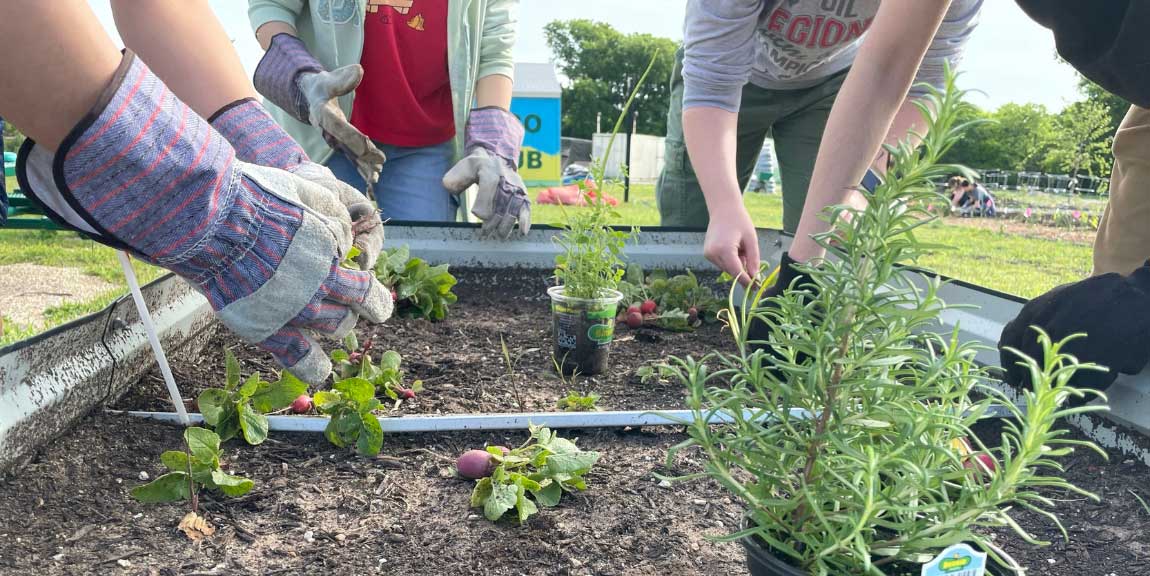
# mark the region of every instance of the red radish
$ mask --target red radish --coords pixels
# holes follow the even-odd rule
[[[638,328],[642,326],[644,320],[642,314],[636,311],[634,312],[628,312],[626,316],[626,323],[629,328]]]
[[[467,451],[461,455],[457,461],[457,470],[461,476],[473,479],[477,479],[489,476],[497,465],[493,458],[493,455],[483,450],[477,450],[473,449]]]
[[[303,414],[310,411],[312,407],[312,398],[307,394],[301,394],[292,402],[291,407],[292,412],[298,414]]]
[[[688,317],[689,322],[693,323],[698,320],[698,310],[695,306],[690,306],[687,311]]]
[[[985,475],[993,476],[997,469],[996,461],[991,455],[983,452],[979,452],[971,455],[972,456],[963,462],[964,468],[975,470],[979,479]]]
[[[649,299],[642,303],[640,307],[640,311],[645,315],[655,313],[657,306],[653,300]]]
[[[398,296],[396,291],[395,288],[390,288],[390,293],[392,297],[393,303],[394,303],[398,301]]]
[[[637,313],[642,314],[642,312],[639,305],[631,304],[633,305],[628,306],[627,311],[626,309],[627,314]]]
[[[398,395],[403,399],[414,399],[416,396],[415,390],[403,388],[398,391]]]

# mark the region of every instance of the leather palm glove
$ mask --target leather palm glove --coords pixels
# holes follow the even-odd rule
[[[482,232],[486,237],[509,238],[517,223],[521,233],[525,234],[529,231],[531,206],[524,183],[516,170],[524,129],[515,116],[506,110],[495,106],[471,110],[465,134],[465,157],[449,170],[443,179],[444,186],[451,192],[459,194],[474,184],[478,184],[478,193],[471,212],[483,222]]]
[[[333,148],[343,153],[356,164],[357,170],[369,187],[378,181],[379,174],[386,157],[367,136],[354,127],[339,106],[338,98],[354,91],[363,78],[363,68],[358,64],[347,65],[330,72],[310,54],[302,41],[291,34],[281,33],[273,36],[267,51],[257,66],[253,80],[257,91],[299,121],[320,128],[326,142]]]
[[[1029,371],[1018,364],[1019,357],[1005,348],[1015,348],[1041,364],[1044,360],[1037,333],[1030,326],[1041,327],[1055,343],[1073,334],[1086,333],[1085,337],[1077,338],[1067,343],[1061,352],[1073,355],[1081,362],[1091,362],[1107,367],[1110,371],[1082,370],[1076,372],[1069,384],[1074,387],[1103,390],[1111,385],[1120,373],[1130,375],[1140,373],[1150,359],[1150,261],[1128,275],[1109,273],[1057,287],[1027,303],[1016,318],[1006,325],[999,340],[1000,359],[1008,383],[1019,386],[1031,387]]]
[[[333,217],[351,217],[354,243],[360,253],[355,259],[361,270],[372,270],[382,249],[384,240],[384,228],[378,211],[365,195],[339,179],[327,168],[311,161],[304,150],[274,120],[260,103],[250,97],[232,103],[213,114],[209,122],[234,148],[238,159],[246,162],[286,170],[308,181],[318,184],[331,193],[332,201],[325,204],[336,211],[324,214]],[[338,214],[342,210],[347,214]]]
[[[319,384],[331,373],[331,363],[313,335],[341,338],[353,328],[359,316],[378,324],[392,314],[392,297],[371,272],[343,269],[340,264],[352,244],[352,223],[346,209],[324,187],[282,170],[238,161],[233,147],[210,125],[182,102],[129,50],[92,110],[75,126],[54,153],[27,139],[17,162],[21,187],[57,222],[182,277],[208,300],[217,317],[234,333],[270,353],[279,364],[307,383]]]

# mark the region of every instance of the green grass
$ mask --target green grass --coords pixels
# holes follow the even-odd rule
[[[1055,286],[1080,279],[1089,274],[1091,267],[1092,249],[1089,245],[1026,237],[1006,233],[951,224],[939,221],[918,230],[918,238],[926,243],[946,245],[950,249],[934,251],[920,261],[920,265],[944,275],[1008,293],[1030,298],[1043,293]],[[632,186],[631,203],[620,203],[618,223],[642,226],[658,225],[659,219],[652,185]],[[745,202],[757,227],[781,229],[782,215],[781,194],[746,194]],[[537,205],[533,209],[533,220],[538,223],[554,224],[563,221],[563,210],[574,210],[579,208]],[[621,188],[617,187],[612,194],[622,199]]]
[[[1100,213],[1105,208],[1109,197],[1069,195],[1059,195],[1042,192],[1029,193],[1021,191],[999,190],[990,191],[1000,206],[1010,206],[1052,209],[1063,208],[1078,209]]]
[[[1092,251],[1089,245],[1025,237],[989,230],[936,222],[918,231],[920,239],[930,243],[948,245],[951,249],[932,252],[918,263],[942,274],[1024,297],[1034,297],[1055,286],[1082,278],[1090,272]],[[114,251],[71,233],[0,230],[0,264],[30,263],[59,267],[74,267],[111,283],[117,288],[90,301],[66,303],[45,311],[45,317],[50,327],[102,309],[127,291]],[[632,188],[631,201],[618,207],[618,223],[642,226],[658,226],[659,218],[652,185],[637,185]],[[744,199],[757,227],[781,228],[782,208],[780,195],[748,194]],[[564,221],[563,211],[579,208],[537,205],[532,208],[535,223],[555,224]],[[35,330],[6,321],[0,339],[0,346],[34,335]],[[142,283],[161,276],[162,270],[136,262],[135,267]],[[1067,198],[1053,195],[1015,193],[1024,198],[1044,202],[1061,201]],[[14,179],[9,178],[9,189],[14,188]],[[1100,202],[1095,199],[1084,199],[1094,204]],[[612,192],[621,197],[621,188]]]
[[[104,308],[117,298],[126,293],[127,286],[114,250],[68,232],[5,230],[0,229],[0,265],[27,263],[47,266],[75,268],[113,284],[116,288],[86,302],[69,302],[47,309],[44,314],[49,328]],[[37,331],[5,320],[0,345],[5,345],[31,335]],[[163,270],[133,260],[133,266],[141,283],[146,283],[160,276]]]

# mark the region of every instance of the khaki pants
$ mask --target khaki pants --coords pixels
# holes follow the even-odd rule
[[[774,140],[783,197],[783,229],[793,234],[801,217],[821,138],[832,106],[846,75],[844,71],[811,88],[796,90],[767,90],[747,83],[742,92],[737,131],[736,168],[740,190],[745,189],[753,173],[765,139],[770,135]],[[704,196],[688,157],[682,127],[683,82],[681,77],[682,53],[680,49],[672,72],[664,167],[655,188],[662,226],[706,228],[709,222]]]
[[[1150,110],[1132,105],[1116,134],[1113,147],[1114,163],[1110,184],[1110,198],[1098,230],[1094,246],[1094,275],[1112,272],[1127,274],[1139,267],[1150,257]]]

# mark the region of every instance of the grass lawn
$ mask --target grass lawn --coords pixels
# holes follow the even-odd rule
[[[49,326],[54,326],[101,309],[126,292],[127,288],[114,250],[84,239],[73,233],[0,229],[0,265],[27,263],[49,266],[76,268],[113,284],[117,287],[87,302],[72,302],[47,309],[44,314]],[[5,321],[0,341],[0,346],[28,337],[37,331]],[[162,275],[162,270],[139,262],[134,261],[134,267],[141,283],[148,282]],[[30,284],[36,279],[29,279]]]
[[[1020,296],[1034,297],[1057,285],[1079,279],[1090,273],[1091,249],[1089,243],[1026,237],[990,228],[965,226],[955,221],[939,221],[920,230],[920,238],[926,242],[946,245],[953,248],[930,253],[919,264],[946,275]],[[71,233],[0,230],[0,265],[22,263],[76,268],[114,284],[117,288],[91,301],[69,303],[49,309],[44,313],[49,325],[57,325],[103,308],[127,290],[114,251]],[[655,226],[660,223],[652,185],[637,185],[632,188],[631,201],[618,207],[620,225]],[[767,228],[781,228],[782,207],[780,195],[747,194],[746,203],[757,226]],[[564,221],[563,211],[579,208],[537,205],[533,209],[533,220],[538,223],[554,224]],[[0,346],[32,335],[34,330],[5,321]],[[136,271],[143,283],[158,277],[163,271],[137,262]],[[9,189],[14,189],[15,181],[9,177]],[[1027,198],[1049,195],[1023,195]]]
[[[997,290],[1025,297],[1034,297],[1058,285],[1080,279],[1090,273],[1093,248],[1087,243],[1026,237],[1015,234],[963,225],[955,220],[934,222],[920,229],[917,236],[926,243],[948,245],[950,249],[931,252],[918,263],[945,275]],[[632,186],[631,202],[618,206],[619,224],[657,225],[659,220],[653,185]],[[747,194],[745,201],[757,227],[781,229],[782,215],[781,195]],[[533,209],[533,221],[540,223],[554,223],[563,221],[562,211],[578,208],[535,205]],[[621,189],[613,193],[621,199]],[[1030,196],[1051,196],[1043,193]]]
[[[1091,196],[1056,194],[1041,192],[1034,192],[1014,191],[1001,189],[991,191],[998,204],[1003,206],[1026,207],[1049,209],[1063,208],[1082,210],[1101,213],[1108,201],[1108,196]]]

